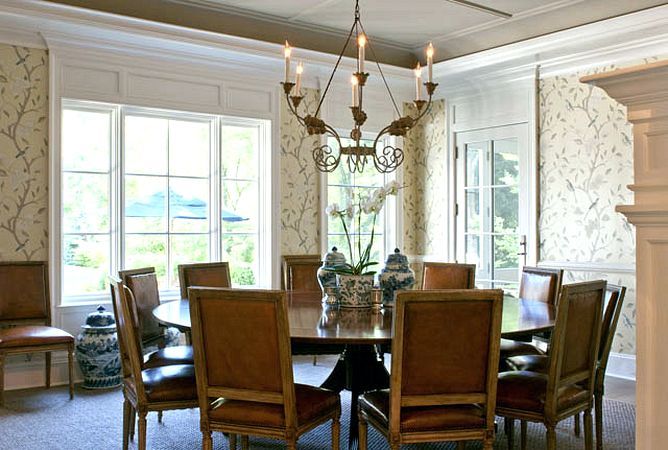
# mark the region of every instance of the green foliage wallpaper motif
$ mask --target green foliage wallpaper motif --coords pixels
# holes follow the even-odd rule
[[[47,118],[48,102],[48,53],[44,50],[4,45],[0,45],[0,260],[42,260],[48,257],[48,194],[48,122]]]

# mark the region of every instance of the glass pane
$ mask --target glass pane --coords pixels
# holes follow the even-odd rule
[[[519,158],[517,144],[517,139],[506,139],[493,141],[494,167],[493,184],[498,185],[516,185],[518,182],[519,166]]]
[[[110,218],[109,199],[109,175],[103,174],[91,174],[63,173],[63,189],[62,196],[63,218],[63,233],[109,233]]]
[[[465,235],[465,259],[466,263],[479,265],[480,261],[480,254],[481,256],[480,247],[480,235]]]
[[[134,116],[125,116],[125,173],[167,175],[168,120],[161,118]]]
[[[169,169],[170,175],[208,177],[209,173],[210,143],[210,122],[198,122],[169,120]]]
[[[224,232],[254,232],[258,226],[258,216],[259,200],[258,183],[254,181],[229,181],[223,181],[222,194],[222,201],[221,212],[222,228]]]
[[[494,251],[493,249],[494,259],[494,279],[504,281],[518,281],[519,255],[518,257],[519,247],[519,239],[517,235],[495,235],[493,238]]]
[[[110,165],[111,133],[111,112],[99,112],[64,109],[62,116],[62,170],[78,170],[108,172]]]
[[[494,288],[501,289],[505,290],[503,295],[518,298],[519,296],[519,284],[517,283],[498,282],[494,282]]]
[[[159,285],[161,289],[167,287],[167,235],[135,235],[127,234],[125,240],[125,262],[124,267],[128,269],[134,268],[151,267],[155,267]]]
[[[221,132],[221,141],[223,150],[222,167],[222,178],[249,179],[258,179],[258,150],[259,144],[258,140],[259,130],[255,127],[227,126],[223,126]]]
[[[352,173],[347,169],[345,156],[343,157],[339,167],[332,173],[328,174],[328,185],[365,186],[371,186],[382,187],[385,181],[384,175],[380,173],[376,170],[372,160],[368,159],[366,164],[362,173]],[[354,145],[354,141],[345,138],[341,140],[343,146]],[[329,137],[328,144],[333,148],[339,147],[335,139]],[[373,140],[363,140],[360,141],[360,145],[373,146]],[[380,153],[384,146],[384,142],[379,142],[377,148]]]
[[[65,295],[78,295],[106,291],[108,287],[108,277],[110,273],[110,241],[108,235],[63,235],[63,291]]]
[[[167,231],[167,177],[159,177],[133,176],[129,175],[125,177],[125,222],[126,232],[154,232],[161,233]]]
[[[466,190],[466,201],[465,205],[466,209],[466,215],[465,232],[469,232],[480,231],[482,223],[480,209],[480,189],[476,188]]]
[[[483,142],[484,143],[474,143],[466,144],[465,152],[466,156],[466,169],[465,186],[480,186],[480,161],[486,149],[487,144]]]
[[[222,259],[229,262],[232,281],[233,286],[252,286],[257,284],[257,242],[258,240],[257,235],[223,235],[223,252]]]
[[[177,288],[179,284],[178,269],[178,265],[190,263],[205,262],[209,261],[209,246],[208,235],[172,235],[170,238],[170,261],[171,265],[170,276],[170,288]]]
[[[514,187],[501,187],[493,188],[492,191],[494,206],[494,232],[499,233],[516,233],[518,229],[519,211],[519,202],[518,189],[515,185]]]
[[[208,232],[209,228],[209,180],[176,178],[172,177],[169,180],[169,198],[170,232]]]

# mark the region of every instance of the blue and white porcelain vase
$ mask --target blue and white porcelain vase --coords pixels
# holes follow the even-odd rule
[[[371,296],[371,291],[373,287],[374,275],[360,275],[338,274],[336,276],[339,292],[338,298],[340,307],[355,308],[372,307]]]
[[[103,306],[99,306],[96,312],[92,313],[87,316],[86,322],[76,340],[76,355],[79,366],[84,377],[83,387],[89,389],[105,389],[120,386],[122,381],[121,370],[121,365],[115,320],[113,314],[107,312]]]
[[[394,304],[396,290],[411,290],[416,283],[415,274],[408,264],[408,259],[405,255],[401,254],[398,248],[392,254],[388,255],[385,265],[380,274],[379,279],[379,283],[383,293],[383,304],[389,306]]]
[[[333,288],[337,288],[336,274],[334,271],[335,267],[346,263],[346,259],[342,252],[338,252],[337,247],[333,247],[331,251],[326,254],[324,258],[323,265],[318,269],[317,274],[318,282],[324,294],[326,288],[330,287]]]

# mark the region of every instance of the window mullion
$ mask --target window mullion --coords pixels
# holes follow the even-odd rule
[[[209,248],[210,260],[219,262],[222,258],[222,229],[221,225],[222,191],[222,179],[220,169],[222,158],[222,145],[221,132],[222,122],[220,117],[216,117],[211,124],[210,166],[210,213]]]

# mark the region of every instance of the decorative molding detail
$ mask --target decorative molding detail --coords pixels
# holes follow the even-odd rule
[[[609,273],[632,274],[636,273],[635,264],[591,262],[561,261],[557,260],[544,260],[537,263],[538,267],[555,268],[559,268],[567,271],[584,272]]]
[[[668,209],[662,208],[649,207],[644,205],[621,205],[616,207],[616,211],[623,214],[629,221],[631,223],[638,227],[645,226],[668,225]]]

